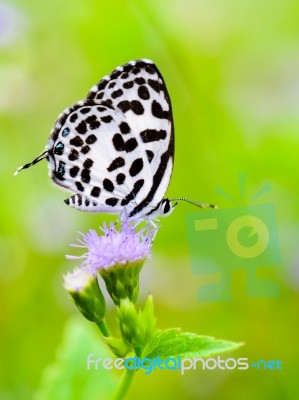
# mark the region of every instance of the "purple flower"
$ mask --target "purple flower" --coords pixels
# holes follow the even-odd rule
[[[98,272],[104,280],[107,290],[114,302],[118,305],[121,299],[128,298],[134,302],[137,300],[139,289],[139,273],[146,259],[151,257],[151,249],[153,238],[156,232],[156,228],[152,228],[136,230],[138,223],[129,224],[127,220],[125,220],[118,231],[115,224],[110,224],[109,228],[105,223],[101,229],[104,235],[99,236],[95,230],[91,230],[86,234],[81,234],[82,238],[78,239],[79,244],[73,244],[72,247],[86,248],[88,251],[81,256],[67,256],[68,259],[84,259],[80,267],[87,272],[92,276],[96,276]]]
[[[80,233],[83,238],[77,239],[80,244],[71,244],[72,247],[86,248],[88,251],[81,256],[75,256],[67,255],[67,259],[84,259],[82,266],[89,270],[92,275],[100,269],[107,269],[118,264],[125,264],[143,260],[151,257],[151,250],[153,237],[156,233],[156,229],[142,229],[137,232],[136,229],[137,224],[130,224],[124,220],[119,230],[117,230],[116,225],[111,223],[109,227],[105,224],[100,228],[104,234],[99,236],[95,230],[91,230],[86,234]]]

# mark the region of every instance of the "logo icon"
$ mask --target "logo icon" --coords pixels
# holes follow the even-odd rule
[[[198,298],[202,301],[228,301],[232,299],[233,285],[233,274],[241,270],[246,276],[246,295],[250,297],[276,297],[279,293],[279,287],[273,278],[262,276],[272,274],[280,263],[279,241],[275,215],[275,208],[273,204],[252,204],[256,199],[270,190],[270,186],[266,185],[250,200],[248,204],[244,204],[243,198],[246,179],[246,175],[240,175],[239,179],[241,200],[235,207],[197,212],[187,215],[187,229],[191,260],[191,266],[193,274],[209,276],[214,282],[204,283],[199,289]],[[222,189],[218,188],[217,192],[232,200]]]

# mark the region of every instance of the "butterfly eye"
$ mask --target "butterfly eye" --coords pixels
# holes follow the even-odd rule
[[[171,208],[169,200],[166,199],[164,202],[163,213],[166,214],[170,211]]]
[[[70,129],[68,128],[64,128],[63,133],[62,131],[62,136],[65,137],[69,135],[70,131]]]

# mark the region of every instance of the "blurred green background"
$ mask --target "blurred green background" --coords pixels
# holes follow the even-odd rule
[[[211,277],[191,274],[185,215],[196,210],[183,202],[169,218],[161,221],[162,227],[155,240],[152,260],[145,265],[142,274],[142,299],[150,292],[154,295],[159,328],[178,326],[185,330],[236,341],[243,341],[247,344],[231,356],[282,361],[283,371],[192,371],[183,376],[176,372],[139,373],[131,392],[133,399],[298,399],[299,326],[298,317],[299,262],[298,239],[299,205],[298,198],[299,106],[299,3],[294,0],[258,1],[218,0],[200,1],[184,0],[95,1],[46,1],[20,0],[0,4],[0,168],[1,182],[0,209],[1,357],[0,361],[1,399],[107,399],[105,391],[117,381],[112,373],[105,374],[105,388],[100,372],[85,371],[87,353],[97,352],[98,333],[76,310],[62,287],[62,274],[76,266],[63,258],[80,231],[98,227],[108,217],[81,213],[64,205],[63,200],[68,195],[53,187],[47,177],[47,166],[44,162],[14,178],[13,173],[16,167],[33,159],[43,150],[56,117],[65,108],[85,96],[91,86],[115,67],[132,59],[145,57],[154,60],[163,75],[172,99],[176,134],[176,159],[168,196],[183,196],[218,204],[220,208],[233,206],[214,192],[219,184],[232,196],[238,197],[238,173],[248,173],[246,196],[250,197],[268,181],[273,189],[260,200],[275,204],[283,265],[274,273],[281,287],[281,296],[274,298],[248,298],[244,292],[245,278],[241,273],[233,276],[233,301],[210,303],[197,301],[198,288]]]

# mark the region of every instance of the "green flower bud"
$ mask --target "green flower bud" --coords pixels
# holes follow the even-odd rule
[[[153,299],[152,295],[149,295],[145,304],[144,309],[141,315],[142,320],[142,324],[144,327],[143,336],[143,340],[145,344],[151,341],[153,337],[156,330],[156,319],[154,315],[154,308]]]
[[[118,308],[117,309],[118,320],[122,336],[125,341],[134,348],[137,355],[141,356],[142,351],[146,344],[150,342],[154,335],[156,324],[156,320],[154,314],[153,300],[151,294],[148,298],[143,311],[137,311],[134,304],[128,299],[122,299]]]
[[[127,262],[124,264],[117,264],[106,269],[99,269],[99,274],[101,275],[105,282],[107,290],[115,304],[119,306],[121,299],[126,299],[126,298],[135,303],[138,297],[139,291],[139,274],[142,267],[145,261],[145,258],[140,260],[131,262]]]
[[[124,358],[132,349],[132,347],[127,344],[122,338],[116,338],[112,336],[105,338],[104,340],[107,345],[111,350],[117,357]]]
[[[99,286],[98,281],[97,275],[93,276],[89,272],[82,268],[79,268],[68,274],[64,278],[64,285],[65,289],[69,292],[82,315],[90,321],[100,324],[105,316],[106,308],[105,301],[103,295]]]

